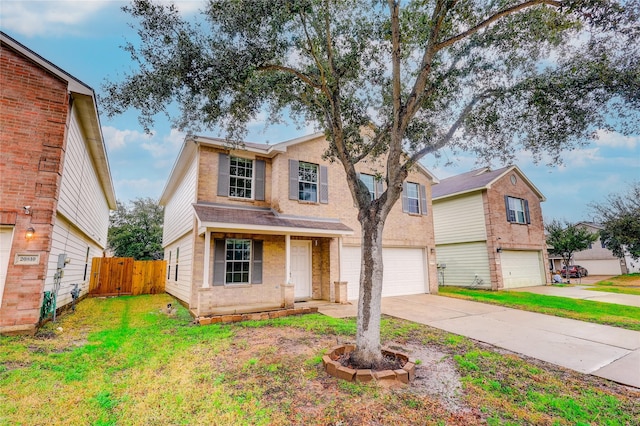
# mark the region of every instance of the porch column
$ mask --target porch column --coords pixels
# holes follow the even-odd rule
[[[285,283],[290,285],[291,281],[291,266],[290,255],[291,251],[290,247],[291,243],[290,235],[286,233],[285,238]]]
[[[203,277],[202,288],[209,288],[209,281],[210,255],[210,232],[207,230],[205,230],[205,242],[203,260]]]

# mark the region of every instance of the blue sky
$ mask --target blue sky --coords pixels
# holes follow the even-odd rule
[[[7,34],[93,88],[99,95],[105,78],[116,79],[131,67],[128,56],[120,47],[127,41],[136,42],[136,33],[127,25],[134,22],[119,9],[128,3],[115,0],[65,0],[61,1],[1,0],[0,5],[0,26]],[[590,220],[589,202],[602,202],[608,193],[625,191],[631,182],[640,180],[640,135],[626,136],[614,133],[600,132],[600,138],[586,147],[566,153],[564,165],[551,167],[544,164],[535,165],[528,153],[522,153],[515,162],[548,199],[543,204],[544,219],[563,218],[573,221]],[[101,121],[117,198],[122,202],[141,197],[159,197],[185,136],[170,127],[166,120],[158,119],[152,136],[146,135],[137,121],[137,111],[130,111],[111,120],[101,115]],[[248,142],[274,143],[311,133],[314,127],[299,129],[292,125],[265,128],[259,117],[249,128]],[[479,167],[472,156],[444,156],[455,164],[444,168],[442,160],[437,164],[431,156],[422,161],[440,179]],[[188,15],[196,12],[202,6],[202,1],[178,0],[177,4],[183,14]],[[492,164],[496,169],[503,164]]]

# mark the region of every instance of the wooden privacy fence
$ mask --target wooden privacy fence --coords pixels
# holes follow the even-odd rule
[[[136,261],[132,258],[93,258],[90,280],[89,296],[139,295],[144,294],[164,293],[166,264],[165,260],[145,261]]]

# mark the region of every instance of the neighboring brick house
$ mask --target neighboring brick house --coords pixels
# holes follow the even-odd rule
[[[5,34],[0,32],[1,49],[0,60],[0,150],[2,157],[0,164],[0,333],[33,332],[39,321],[44,292],[53,289],[59,254],[71,261],[65,266],[58,297],[57,307],[70,303],[72,285],[78,283],[82,294],[88,291],[91,257],[102,256],[106,243],[110,209],[115,209],[115,198],[93,90],[80,81]]]
[[[625,274],[632,270],[634,266],[628,267],[626,258],[622,259],[615,256],[612,251],[606,248],[599,237],[596,241],[590,244],[589,248],[583,251],[575,252],[571,258],[570,265],[580,265],[586,269],[589,275],[616,275]],[[598,233],[604,228],[600,225],[592,222],[580,222],[575,225],[587,229],[592,233]],[[549,254],[550,267],[554,270],[561,270],[564,265],[562,257]]]
[[[468,286],[490,288],[494,290],[547,284],[548,280],[547,271],[547,257],[541,203],[545,198],[516,165],[494,170],[484,168],[444,179],[432,188],[435,236],[440,285]]]
[[[334,301],[344,298],[344,286],[335,283],[348,282],[348,299],[357,298],[360,266],[360,226],[342,165],[322,159],[328,144],[323,134],[316,134],[272,145],[246,143],[243,149],[229,149],[223,140],[203,137],[191,137],[186,139],[160,199],[165,208],[163,245],[168,266],[165,291],[184,301],[197,316],[234,312],[248,312],[290,306],[294,300],[320,299]],[[384,295],[423,293],[437,290],[430,189],[435,178],[424,168],[418,167],[409,175],[403,203],[398,202],[387,219],[384,236]],[[384,188],[372,177],[385,169],[376,160],[359,164],[360,178],[371,188],[372,198]]]

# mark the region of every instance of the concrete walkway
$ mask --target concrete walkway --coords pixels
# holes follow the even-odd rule
[[[408,296],[387,297],[382,299],[382,310],[384,314],[431,326],[480,341],[518,353],[581,372],[605,378],[623,384],[640,388],[640,332],[508,308],[476,302],[434,295],[424,294]],[[351,317],[357,315],[357,305],[343,305],[331,304],[319,307],[319,312],[332,317]]]
[[[589,290],[591,286],[579,285],[568,287],[562,287],[550,285],[544,286],[529,287],[514,289],[508,291],[514,291],[527,292],[545,295],[559,296],[563,297],[588,300],[601,302],[618,304],[637,307],[640,307],[640,295],[620,294],[598,291]]]

